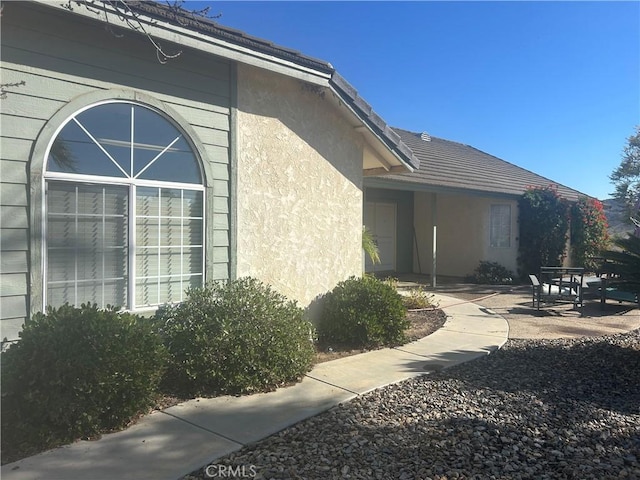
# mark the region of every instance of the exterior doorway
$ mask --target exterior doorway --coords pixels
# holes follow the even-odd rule
[[[374,265],[368,257],[365,259],[365,271],[369,272],[396,271],[396,222],[397,208],[395,203],[369,202],[365,203],[364,221],[365,225],[371,232],[378,247],[381,263]]]

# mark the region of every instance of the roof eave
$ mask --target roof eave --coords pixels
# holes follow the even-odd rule
[[[329,82],[330,88],[353,114],[360,119],[365,129],[361,130],[369,142],[374,141],[381,143],[393,156],[405,170],[407,172],[412,172],[419,167],[420,161],[409,147],[404,143],[399,135],[374,111],[369,103],[359,96],[355,88],[350,84],[335,70]]]
[[[388,162],[387,173],[411,172],[419,167],[419,160],[397,134],[371,107],[343,77],[338,74],[330,63],[303,55],[295,51],[249,35],[237,30],[222,26],[209,19],[198,17],[185,11],[179,11],[155,2],[127,1],[130,12],[124,12],[108,3],[94,2],[78,5],[72,4],[71,9],[66,5],[48,0],[31,0],[40,5],[70,13],[131,31],[131,22],[139,22],[144,28],[146,34],[152,37],[228,59],[285,75],[330,89],[363,125],[359,130],[371,146]]]
[[[413,182],[393,177],[378,177],[374,178],[365,178],[363,187],[418,192],[423,192],[447,194],[464,195],[483,197],[511,199],[514,200],[519,198],[520,194],[515,193],[457,187],[446,186],[426,183]]]
[[[294,54],[292,50],[278,47],[263,40],[261,48],[257,38],[242,34],[239,31],[218,26],[212,22],[202,22],[210,31],[193,27],[194,19],[188,16],[180,17],[191,22],[183,25],[157,13],[166,7],[158,4],[145,2],[130,2],[135,13],[126,14],[107,3],[95,2],[87,6],[72,4],[71,13],[96,21],[131,31],[130,21],[138,22],[144,27],[145,33],[155,39],[166,41],[185,47],[191,48],[214,55],[290,76],[317,85],[326,86],[334,69],[329,63]],[[69,8],[64,4],[47,0],[31,0],[47,8],[54,8],[69,13]]]

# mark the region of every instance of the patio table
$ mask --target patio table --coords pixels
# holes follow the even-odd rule
[[[561,267],[543,266],[540,270],[540,280],[534,275],[530,275],[533,286],[533,301],[538,310],[543,300],[555,303],[558,302],[573,303],[574,308],[583,307],[584,273],[584,268],[580,267]]]

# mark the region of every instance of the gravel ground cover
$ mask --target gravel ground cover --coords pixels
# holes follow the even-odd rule
[[[212,468],[201,470],[185,476],[184,480],[218,477],[223,473],[230,477],[292,479],[590,479],[640,478],[640,329],[627,333],[606,336],[563,339],[510,340],[502,349],[486,357],[439,372],[415,378],[371,392],[216,461]]]

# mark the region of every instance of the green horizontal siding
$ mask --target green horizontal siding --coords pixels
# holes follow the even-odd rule
[[[82,95],[102,91],[140,92],[164,103],[168,114],[184,119],[199,141],[209,174],[207,193],[207,279],[228,279],[230,251],[229,184],[229,140],[231,104],[231,64],[226,60],[169,44],[162,46],[169,51],[183,50],[180,58],[163,65],[158,62],[153,47],[143,35],[127,32],[124,38],[116,38],[95,21],[37,4],[12,2],[4,7],[2,22],[2,67],[3,83],[25,82],[23,86],[9,87],[7,97],[0,102],[0,131],[2,146],[0,150],[0,245],[2,252],[0,271],[0,327],[14,337],[29,311],[38,310],[38,306],[29,302],[29,277],[34,280],[34,297],[41,295],[42,273],[38,264],[40,225],[30,225],[30,211],[37,211],[42,205],[29,205],[31,195],[37,195],[40,179],[37,170],[29,171],[34,144],[43,128],[59,110]],[[32,260],[36,271],[28,270]],[[34,159],[37,166],[44,159]]]

